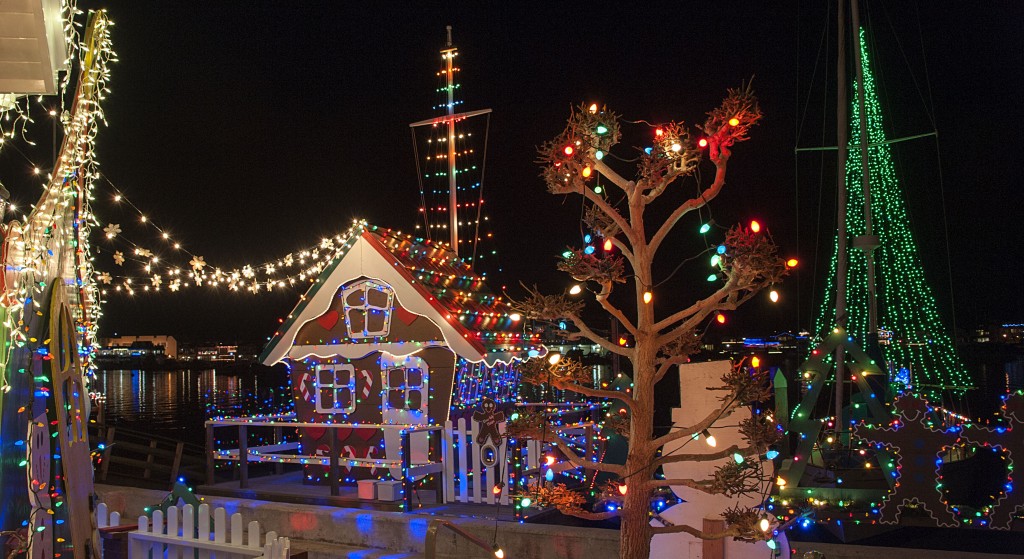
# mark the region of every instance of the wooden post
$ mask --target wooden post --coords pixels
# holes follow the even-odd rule
[[[274,426],[274,444],[279,444],[283,443],[283,432],[281,426]],[[284,470],[284,464],[280,462],[275,464],[275,474],[282,475]]]
[[[401,443],[400,447],[402,466],[402,483],[404,512],[411,512],[413,486],[411,476],[408,474],[411,466],[411,435],[405,428],[401,432]]]
[[[329,462],[330,492],[331,496],[340,496],[340,479],[339,460],[337,448],[337,430],[329,427],[330,435],[328,438],[329,442]]]
[[[509,441],[512,445],[512,469],[512,477],[510,481],[509,493],[511,494],[519,490],[521,485],[523,485],[523,473],[522,454],[523,444],[521,438],[516,438]],[[523,514],[521,510],[518,506],[513,506],[514,516],[514,520],[518,522],[522,520]]]
[[[100,473],[100,481],[106,481],[109,467],[112,448],[114,441],[115,431],[116,427],[110,426],[112,427],[106,427],[105,438],[105,447],[103,453],[103,460]]]
[[[173,463],[171,468],[170,481],[170,487],[172,490],[177,480],[181,462],[184,444],[183,442],[179,441],[176,445]]]
[[[154,454],[153,450],[157,449],[157,440],[151,440],[149,446],[150,451],[148,453],[146,461],[146,466],[144,469],[143,475],[144,479],[149,479],[151,476],[151,466],[154,460]]]
[[[247,426],[241,424],[238,428],[238,434],[239,464],[240,488],[244,489],[248,488],[248,453]]]
[[[725,539],[719,539],[715,540],[702,540],[702,559],[725,559],[725,554],[724,547]],[[703,531],[706,533],[715,533],[724,531],[726,528],[726,524],[724,520],[716,519],[703,519]]]
[[[213,485],[215,481],[215,462],[214,458],[215,454],[214,441],[214,426],[208,422],[206,425],[206,485]]]

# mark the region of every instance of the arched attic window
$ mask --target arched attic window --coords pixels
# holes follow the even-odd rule
[[[385,337],[389,334],[391,317],[393,306],[394,293],[390,286],[369,279],[358,281],[343,288],[342,295],[344,306],[344,316],[348,334],[351,339],[358,339],[380,337]]]

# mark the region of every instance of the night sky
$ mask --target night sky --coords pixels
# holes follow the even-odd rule
[[[801,258],[801,269],[785,282],[782,304],[771,306],[761,297],[738,315],[732,325],[747,335],[808,326],[823,291],[834,228],[834,156],[794,155],[794,146],[835,145],[834,14],[826,14],[825,2],[461,3],[390,2],[356,10],[342,2],[81,1],[81,8],[106,7],[115,23],[113,41],[118,55],[105,108],[109,126],[99,132],[98,147],[103,174],[152,219],[193,252],[225,268],[272,259],[345,229],[354,217],[412,232],[419,201],[408,123],[431,117],[445,24],[453,25],[462,71],[463,110],[493,107],[485,194],[503,270],[492,283],[517,294],[519,281],[559,290],[569,279],[554,271],[556,255],[579,239],[579,199],[550,196],[538,176],[536,146],[560,132],[572,106],[597,100],[629,120],[701,122],[726,92],[752,76],[766,118],[730,160],[728,185],[711,207],[718,224],[758,219],[767,225],[785,255]],[[1015,169],[1024,151],[1018,127],[1024,115],[1017,97],[1024,86],[1024,3],[917,2],[863,1],[890,137],[930,132],[932,113],[940,136],[899,145],[893,150],[926,270],[948,322],[955,299],[957,325],[962,328],[984,321],[1024,322],[1020,179]],[[182,339],[240,341],[264,339],[298,299],[296,291],[272,294],[195,292],[110,296],[100,334],[172,334]],[[0,176],[19,202],[38,196],[22,183],[27,162],[4,151],[0,155]],[[101,221],[122,221],[102,181],[95,207]],[[687,256],[695,225],[680,236],[678,255],[664,251],[668,271]],[[695,299],[683,275],[667,301]],[[29,133],[48,146],[50,130],[43,124]],[[944,193],[950,246],[947,256],[942,208]]]

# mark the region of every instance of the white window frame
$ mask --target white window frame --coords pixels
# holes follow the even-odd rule
[[[384,369],[384,394],[383,403],[385,408],[393,410],[420,411],[425,405],[426,399],[429,397],[428,392],[428,376],[429,372],[426,367],[418,366],[403,367],[397,365]],[[404,404],[401,408],[397,408],[390,405],[389,391],[403,389],[403,398]],[[415,387],[409,387],[409,371],[413,369],[419,370],[420,374],[420,384]],[[414,408],[409,407],[409,393],[414,390],[420,392],[420,407]],[[391,371],[399,370],[403,371],[402,386],[391,386]]]
[[[356,372],[354,366],[350,364],[325,364],[316,366],[314,373],[315,408],[318,413],[352,413],[355,409],[357,404],[356,395]],[[333,393],[333,407],[323,407],[321,400],[321,389],[330,389]],[[348,390],[351,396],[349,406],[342,408],[338,406],[338,394],[344,390]],[[347,371],[349,375],[347,384],[338,384],[338,371]],[[321,373],[325,371],[331,371],[331,384],[321,384]]]
[[[384,283],[366,279],[342,288],[343,314],[349,338],[354,339],[361,339],[379,337],[385,337],[389,335],[391,318],[394,300],[394,290]],[[369,323],[368,319],[364,318],[363,330],[357,332],[353,330],[349,317],[349,310],[363,310],[364,316],[373,310],[378,310],[384,313],[384,321],[383,328],[378,331],[371,331],[366,328]],[[386,306],[382,307],[369,304],[367,293],[370,289],[385,291],[388,296]],[[349,295],[357,291],[363,291],[363,304],[358,306],[348,305],[348,299]]]

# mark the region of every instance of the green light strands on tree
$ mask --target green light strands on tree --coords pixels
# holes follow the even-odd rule
[[[944,387],[966,388],[973,385],[940,318],[935,297],[925,277],[918,250],[911,230],[904,197],[899,184],[883,128],[882,115],[862,28],[860,42],[863,65],[865,101],[867,120],[871,205],[873,233],[880,238],[881,245],[875,252],[879,317],[879,328],[893,333],[891,340],[880,348],[892,369],[906,368],[911,371],[914,387],[927,395],[939,395]],[[865,252],[851,247],[848,256],[847,288],[848,330],[858,340],[867,340],[868,326],[868,289]],[[866,233],[862,179],[861,151],[853,139],[848,154],[845,181],[848,199],[846,214],[848,234],[851,239]],[[818,332],[829,331],[836,323],[834,294],[838,243],[833,251],[826,294],[815,327]],[[854,97],[851,104],[851,130],[860,130],[858,88],[853,87]]]

